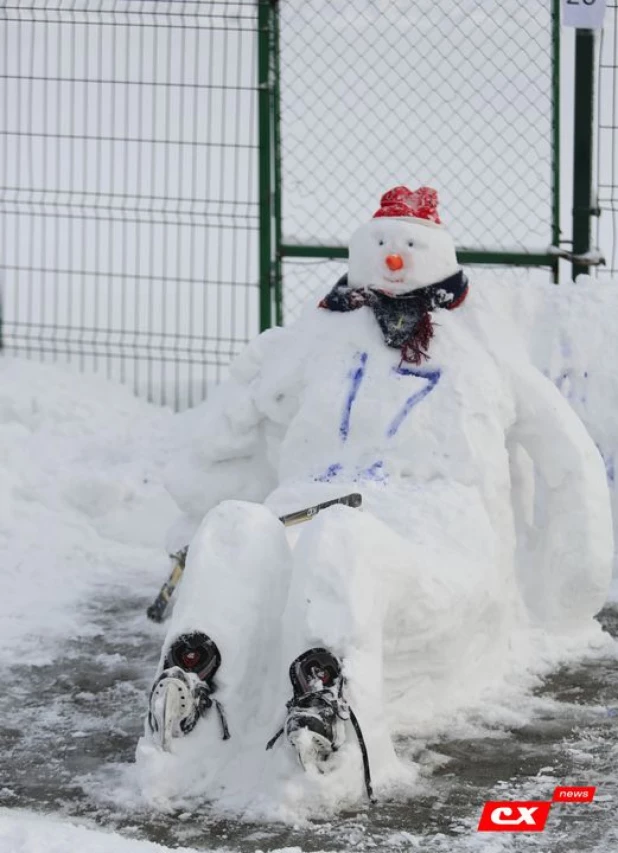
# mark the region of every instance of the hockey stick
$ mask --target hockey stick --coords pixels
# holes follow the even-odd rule
[[[331,506],[338,505],[343,505],[355,508],[361,507],[362,501],[362,495],[359,493],[352,493],[342,497],[317,504],[302,510],[279,517],[279,521],[285,526],[290,526],[310,520],[321,511]]]
[[[188,550],[187,546],[170,556],[174,563],[170,577],[164,584],[155,600],[147,609],[147,615],[150,620],[159,623],[163,621],[170,600],[183,574]],[[331,506],[338,505],[344,505],[354,508],[360,507],[362,503],[362,497],[360,493],[352,493],[336,499],[326,501],[292,513],[279,517],[279,521],[285,526],[290,526],[310,520],[321,511]]]
[[[175,554],[169,556],[174,562],[172,571],[169,578],[162,587],[153,603],[146,609],[147,617],[152,621],[159,623],[163,621],[168,604],[183,574],[188,550],[187,545]]]

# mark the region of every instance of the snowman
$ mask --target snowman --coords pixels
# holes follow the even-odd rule
[[[603,463],[584,427],[553,385],[509,341],[508,322],[482,313],[457,262],[454,243],[439,218],[436,191],[396,187],[382,197],[379,210],[350,239],[348,272],[317,305],[309,305],[296,324],[263,332],[233,363],[229,381],[191,415],[191,450],[169,471],[168,486],[184,512],[181,529],[192,534],[184,576],[163,647],[138,758],[146,788],[157,778],[168,794],[184,789],[237,809],[293,798],[320,808],[384,790],[407,773],[393,746],[397,735],[434,733],[459,711],[482,703],[489,689],[498,691],[516,674],[531,671],[550,639],[583,645],[596,641],[600,629],[591,619],[604,603],[610,580],[613,545],[609,499]],[[363,494],[363,510],[335,505],[304,526],[285,530],[277,515],[354,491]]]

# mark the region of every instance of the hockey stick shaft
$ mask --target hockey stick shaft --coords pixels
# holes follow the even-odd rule
[[[299,511],[279,517],[279,521],[285,526],[290,526],[310,520],[321,511],[327,508],[338,504],[349,506],[355,508],[360,507],[362,503],[362,496],[358,493],[354,493],[335,499],[317,504]]]
[[[148,618],[155,622],[162,622],[169,602],[183,574],[186,558],[188,548],[185,547],[177,553],[170,556],[174,561],[173,568],[169,578],[162,587],[153,603],[147,609],[147,614]]]
[[[162,622],[170,600],[184,572],[188,546],[170,557],[175,561],[169,579],[165,582],[155,600],[147,609],[147,617],[155,622]],[[310,520],[323,510],[334,505],[343,505],[355,508],[361,507],[362,497],[360,493],[352,493],[341,497],[323,502],[289,514],[279,517],[279,521],[286,527],[305,522]]]

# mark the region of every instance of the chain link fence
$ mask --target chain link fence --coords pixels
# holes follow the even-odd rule
[[[231,357],[257,329],[258,296],[257,95],[257,10],[255,2],[183,0],[10,0],[0,4],[0,261],[4,307],[4,343],[6,350],[47,359],[72,361],[128,383],[147,398],[182,408],[204,399],[207,383],[219,381]]]
[[[313,273],[323,279],[335,271],[331,262],[317,266],[299,257],[319,254],[316,247],[344,247],[352,229],[372,215],[384,190],[398,184],[435,186],[440,194],[442,216],[461,249],[485,263],[510,254],[510,262],[552,265],[547,248],[558,240],[558,59],[559,7],[546,0],[489,0],[459,4],[420,0],[288,0],[280,5],[281,57],[281,114],[285,317],[293,317],[312,288]]]
[[[373,213],[383,191],[395,184],[434,185],[440,193],[442,216],[457,242],[464,264],[508,264],[556,272],[558,262],[549,247],[560,244],[559,0],[474,0],[461,4],[421,0],[21,0],[0,0],[0,262],[6,351],[70,361],[128,383],[149,399],[182,408],[200,401],[245,341],[274,320],[295,318],[304,302],[322,294],[342,272],[349,234]],[[616,271],[616,185],[617,163],[616,1],[610,0],[600,62],[599,141],[601,228],[613,223],[614,248],[607,267]]]
[[[600,213],[597,226],[596,244],[603,249],[606,264],[598,269],[598,275],[615,277],[618,273],[618,0],[607,0],[606,20],[600,42],[599,52],[597,98],[597,172],[596,183],[598,190],[598,205]]]

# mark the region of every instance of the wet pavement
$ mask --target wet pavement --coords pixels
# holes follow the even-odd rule
[[[82,818],[129,836],[168,845],[251,851],[297,846],[305,850],[363,850],[484,851],[493,852],[527,850],[566,853],[574,851],[618,852],[618,659],[601,659],[562,669],[542,682],[531,721],[522,728],[494,731],[466,740],[443,739],[420,749],[418,744],[403,740],[397,747],[426,764],[424,794],[411,801],[392,801],[303,827],[224,820],[211,813],[207,805],[193,812],[174,815],[151,812],[119,797],[117,781],[132,759],[141,730],[147,692],[159,654],[160,634],[144,619],[146,601],[119,592],[115,599],[100,599],[88,615],[93,635],[78,642],[66,641],[62,656],[51,666],[19,667],[0,673],[3,689],[0,695],[0,806]],[[543,834],[477,833],[476,828],[483,803],[489,799],[548,799],[556,784],[597,785],[594,803],[554,806]],[[599,616],[605,628],[618,637],[618,609],[607,609]],[[105,788],[116,788],[115,799],[105,797]]]

